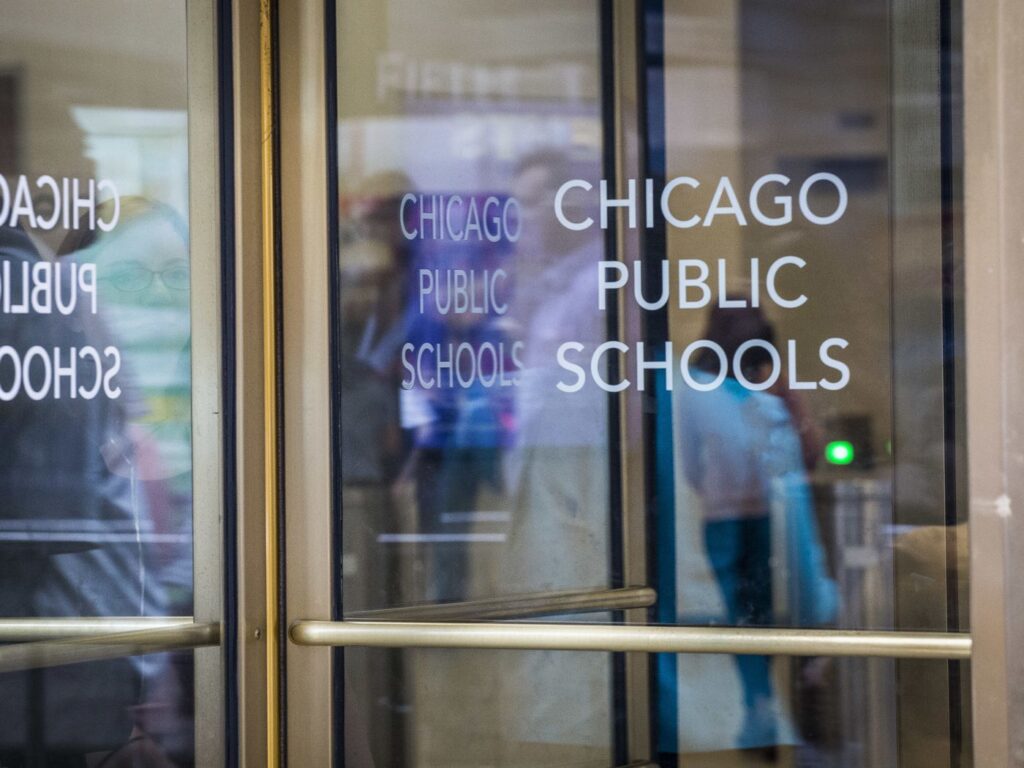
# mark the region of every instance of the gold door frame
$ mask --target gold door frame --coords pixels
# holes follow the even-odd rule
[[[1020,367],[1024,306],[1018,291],[1024,283],[1024,157],[1024,105],[1019,88],[1024,71],[1024,51],[1019,32],[1024,26],[1024,3],[995,0],[972,0],[963,3],[964,31],[966,297],[967,444],[969,460],[970,541],[970,618],[975,647],[972,675],[974,761],[977,766],[1024,766],[1024,702],[1018,692],[1024,682],[1022,662],[1022,590],[1024,554],[1024,523],[1012,507],[1024,497],[1024,474],[1021,470],[1020,433],[1024,418],[1024,372]]]

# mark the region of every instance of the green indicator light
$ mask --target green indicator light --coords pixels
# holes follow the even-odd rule
[[[853,462],[855,455],[853,444],[847,441],[834,441],[827,444],[825,448],[825,457],[828,462],[835,465],[847,465]]]

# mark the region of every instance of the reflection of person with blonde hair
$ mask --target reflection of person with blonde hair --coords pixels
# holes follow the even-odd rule
[[[119,224],[112,232],[78,229],[64,241],[58,256],[96,265],[98,314],[94,332],[121,351],[121,374],[126,425],[119,439],[107,441],[102,450],[104,462],[114,475],[129,479],[137,532],[152,534],[154,540],[139,539],[139,555],[148,588],[166,596],[161,612],[173,615],[192,614],[192,497],[189,248],[187,222],[171,206],[139,197],[125,197],[120,200]],[[163,719],[143,725],[187,739],[187,718],[176,711],[179,682],[189,685],[192,673],[183,669],[178,680],[168,672],[169,657],[151,657],[147,676],[153,683],[142,711]],[[98,207],[97,216],[107,216],[112,200]]]
[[[159,546],[159,559],[168,586],[173,586],[174,609],[191,613],[191,392],[188,238],[187,222],[170,206],[139,197],[121,198],[119,224],[111,233],[79,229],[61,245],[60,255],[96,265],[98,278],[98,303],[104,335],[120,350],[128,416],[128,428],[123,445],[107,446],[103,454],[114,473],[132,477],[146,495],[157,532],[180,535],[180,546]],[[111,202],[102,204],[96,213],[104,217]]]
[[[124,396],[34,398],[24,392],[0,399],[0,595],[0,615],[8,618],[167,615],[167,590],[160,569],[151,567],[152,549],[143,540],[153,532],[150,499],[130,473],[121,472],[113,455],[134,455],[125,448],[130,445],[128,381],[118,375]],[[84,753],[116,750],[130,742],[133,725],[154,732],[156,714],[178,719],[178,686],[163,657],[140,657],[3,675],[0,681],[0,763],[11,766],[24,764],[71,765]],[[0,314],[0,339],[22,356],[32,345],[65,350],[111,344],[109,332],[86,307],[70,314]],[[38,264],[43,258],[25,230],[0,227],[0,259],[17,269]],[[80,381],[93,381],[98,374],[95,363],[81,358],[75,372]],[[23,301],[21,280],[10,284],[13,301]],[[8,362],[0,371],[8,382],[12,371]],[[26,701],[40,700],[38,709],[27,710]]]

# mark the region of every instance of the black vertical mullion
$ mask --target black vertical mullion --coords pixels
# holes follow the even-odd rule
[[[277,542],[277,625],[278,718],[279,753],[282,766],[287,764],[287,656],[288,644],[287,617],[286,540],[286,517],[284,472],[285,462],[284,418],[285,390],[283,343],[284,320],[283,309],[283,269],[282,260],[283,246],[280,160],[281,156],[280,137],[280,75],[279,2],[271,0],[269,9],[271,36],[272,122],[276,129],[271,132],[273,176],[272,181],[273,218],[274,326],[274,357],[276,430],[273,438],[277,457],[276,468],[276,502],[278,511],[275,534]]]
[[[648,583],[655,588],[659,599],[651,611],[651,619],[659,623],[675,623],[675,532],[672,451],[659,451],[660,446],[672,446],[671,401],[656,374],[649,372],[644,391],[645,497],[648,537],[647,545]],[[652,178],[655,190],[663,188],[667,175],[664,64],[664,0],[644,0],[638,6],[638,93],[640,166],[647,180]],[[667,255],[666,224],[662,216],[654,216],[654,227],[644,229],[641,241],[641,258],[644,264],[643,292],[647,295],[662,295],[662,273],[659,264]],[[675,726],[678,713],[659,711],[658,668],[667,665],[669,677],[675,679],[678,659],[674,654],[658,654],[651,666],[650,736],[653,750],[657,753],[662,722]],[[664,309],[644,312],[642,331],[645,341],[652,350],[665,350],[670,337],[667,305]]]
[[[331,612],[333,621],[344,620],[342,553],[343,536],[341,492],[342,479],[341,420],[341,384],[342,367],[341,340],[338,335],[341,324],[340,226],[339,215],[339,168],[337,127],[338,99],[336,5],[335,0],[324,0],[324,11],[326,146],[327,171],[326,175],[328,286],[329,296],[330,434],[331,497],[330,536],[332,547],[331,570]],[[333,710],[331,727],[336,727],[338,734],[344,734],[345,699],[344,694],[344,647],[332,648],[331,690]],[[337,768],[345,767],[345,746],[343,736],[333,739],[332,763]]]
[[[962,270],[957,269],[963,255],[962,228],[960,224],[962,192],[962,130],[961,113],[956,98],[962,91],[960,34],[962,17],[959,0],[939,0],[939,38],[941,149],[941,193],[943,388],[945,432],[944,461],[945,496],[945,522],[947,533],[947,559],[955,556],[958,523],[965,518],[966,495],[960,442],[964,441],[962,397],[963,387],[963,362]],[[964,734],[962,664],[951,660],[948,664],[950,752],[950,767],[957,768],[961,765],[962,741]],[[946,578],[947,631],[962,631],[965,617],[961,616],[961,596],[958,582],[960,573],[947,569],[951,575]]]
[[[599,61],[601,89],[602,177],[611,189],[617,189],[617,119],[615,97],[617,70],[617,54],[614,32],[614,0],[602,0],[599,7]],[[608,587],[615,588],[624,586],[623,491],[621,485],[622,458],[621,421],[622,407],[620,395],[610,393],[608,399],[609,547],[608,553],[610,574]],[[628,760],[628,738],[626,676],[626,659],[624,653],[611,654],[612,751],[615,764],[625,764]],[[603,237],[605,258],[617,255],[617,219],[611,216]],[[619,311],[614,301],[607,310],[605,335],[609,339],[619,339]],[[621,365],[618,356],[608,355],[608,380],[618,380]],[[614,619],[621,623],[623,614],[617,611]]]
[[[234,768],[239,765],[238,649],[237,644],[238,623],[237,488],[236,463],[237,459],[236,378],[235,236],[234,223],[235,192],[234,187],[234,118],[232,4],[231,0],[218,0],[216,17],[218,120],[219,223],[221,248],[220,262],[222,422],[223,499],[224,507],[223,530],[223,658],[222,683],[224,687],[224,755],[226,768]]]

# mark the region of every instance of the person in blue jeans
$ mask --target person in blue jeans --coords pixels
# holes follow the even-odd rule
[[[833,619],[837,606],[836,586],[828,575],[814,517],[807,479],[808,444],[814,437],[782,376],[772,389],[754,389],[769,378],[773,362],[767,350],[756,345],[741,356],[742,370],[734,370],[736,350],[752,338],[774,345],[774,329],[758,308],[713,308],[704,336],[724,351],[727,369],[720,385],[707,391],[684,388],[676,396],[683,477],[700,501],[705,555],[720,594],[723,608],[720,621],[731,626],[819,625]],[[778,725],[769,656],[740,655],[733,657],[742,689],[743,719],[734,746],[741,749],[769,747],[778,743]],[[690,373],[695,381],[707,384],[720,378],[722,361],[716,350],[705,348],[696,356]],[[772,556],[786,557],[787,584],[773,584]],[[786,615],[775,615],[773,596],[777,590],[785,594]],[[773,551],[773,542],[784,542],[784,554]],[[785,531],[772,531],[772,523],[784,522]]]

